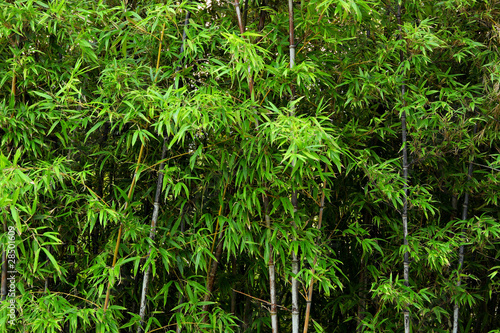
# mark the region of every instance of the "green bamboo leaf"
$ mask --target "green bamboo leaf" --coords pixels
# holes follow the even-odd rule
[[[44,247],[39,248],[42,250],[49,259],[53,266],[57,271],[60,275],[61,274],[61,270],[59,265],[58,264],[56,260],[50,252]]]

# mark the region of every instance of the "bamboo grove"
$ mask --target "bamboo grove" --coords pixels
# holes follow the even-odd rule
[[[234,1],[151,1],[11,0],[0,3],[0,215],[3,228],[0,332],[500,332],[500,208],[500,106],[500,1],[451,0],[439,1],[324,0],[296,1],[254,0]]]

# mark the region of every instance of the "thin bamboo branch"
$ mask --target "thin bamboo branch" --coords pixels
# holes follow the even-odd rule
[[[126,213],[128,207],[128,203],[130,202],[135,185],[138,172],[144,150],[144,146],[142,143],[140,150],[136,168],[133,176],[131,185],[128,194],[128,199],[125,205],[124,209],[124,213]],[[118,255],[122,232],[123,226],[123,222],[121,222],[119,228],[115,247],[111,269],[115,267]],[[111,287],[111,283],[109,280],[108,283],[105,301],[103,308],[103,311],[106,312],[109,302]]]
[[[269,302],[264,300],[246,293],[233,289],[231,290],[237,293],[241,294],[245,296],[247,296],[247,298],[253,299],[261,303],[263,303],[269,305],[273,305]],[[287,308],[286,307],[281,305],[277,305],[277,307],[279,307],[286,311],[291,312],[291,310]]]
[[[465,242],[465,238],[463,235],[463,228],[461,237],[462,243],[459,248],[459,252],[458,273],[456,286],[459,287],[461,286],[461,272],[463,267],[464,259],[464,247],[463,243]],[[453,324],[452,333],[458,333],[459,311],[459,305],[458,301],[455,301],[454,309]],[[462,212],[462,220],[467,220],[468,216],[469,196],[469,191],[466,191],[464,199],[463,207]],[[467,177],[467,181],[470,182],[472,178],[473,168],[473,156],[472,153],[469,159],[469,163]],[[474,136],[477,132],[477,122],[474,126]]]

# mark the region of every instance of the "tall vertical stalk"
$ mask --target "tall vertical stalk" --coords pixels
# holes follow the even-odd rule
[[[207,282],[206,286],[207,288],[207,292],[204,297],[203,302],[208,303],[210,300],[215,280],[218,264],[220,260],[222,254],[224,239],[224,229],[220,233],[219,242],[216,249],[215,254],[215,261],[211,262],[211,266],[207,278]],[[209,304],[204,304],[201,311],[205,312],[203,316],[203,323],[205,323],[207,319],[206,313],[209,309]]]
[[[149,238],[154,241],[159,212],[160,204],[160,200],[162,191],[164,174],[163,171],[165,163],[161,162],[159,167],[157,183],[155,195],[155,200],[154,202]],[[151,268],[151,263],[146,269],[144,274],[142,287],[141,294],[141,298],[139,311],[140,319],[137,331],[139,333],[142,331],[142,324],[144,320],[146,307],[146,298]],[[164,137],[162,153],[161,156],[161,161],[165,160],[167,151],[167,139]],[[146,260],[149,258],[151,251],[151,244],[149,247],[148,254]]]
[[[299,271],[299,266],[298,253],[292,250],[292,275],[293,273],[292,282],[292,333],[299,333],[299,309],[298,300],[299,296],[298,289],[298,282],[296,276]],[[297,191],[294,191],[292,195],[292,202],[294,209],[294,215],[296,215],[298,210],[297,207]],[[298,228],[297,227],[294,221],[293,224],[294,228]]]
[[[405,98],[405,91],[406,87],[403,79],[401,87],[401,97],[403,110],[401,114],[402,137],[403,177],[403,193],[404,191],[403,202],[402,220],[403,228],[403,243],[406,248],[408,245],[408,195],[409,191],[408,180],[409,179],[408,172],[409,167],[408,160],[406,116],[405,105],[406,107]],[[409,287],[409,255],[408,251],[405,251],[404,256],[404,282],[405,286]],[[410,333],[410,317],[408,304],[404,304],[404,327],[405,333]],[[398,0],[397,16],[399,31],[398,41],[402,39],[401,4],[403,0]],[[400,50],[400,63],[404,62],[404,55],[402,50]]]
[[[235,0],[234,4],[238,22],[240,33],[242,36],[244,33],[246,28],[242,18],[241,12],[239,4],[239,0]],[[249,64],[247,68],[248,74],[248,81],[251,99],[252,98],[253,100],[254,96],[254,87],[253,78],[252,78],[250,65]]]
[[[167,149],[167,138],[165,137],[163,141],[163,145],[161,157],[161,162],[159,167],[156,190],[149,236],[150,240],[154,240],[156,232],[156,228],[158,219],[163,183],[164,175],[163,170],[165,165],[164,161],[166,157]],[[146,307],[146,298],[151,268],[150,264],[144,273],[139,314],[140,316],[140,321],[137,330],[138,333],[142,332],[142,324],[144,320]],[[179,53],[181,57],[184,50],[184,42],[186,38],[186,29],[189,23],[189,19],[191,14],[190,11],[187,11],[184,24],[184,29],[182,37],[182,42]],[[158,62],[159,62],[163,37],[163,30],[159,47]],[[177,90],[179,87],[179,80],[176,80],[175,87]],[[147,258],[149,258],[151,251],[151,247],[150,245],[148,252]],[[177,71],[181,70],[178,66]],[[157,62],[157,70],[159,66]]]
[[[309,287],[307,296],[306,300],[307,304],[306,307],[304,327],[303,332],[306,333],[308,332],[310,313],[312,302],[313,290],[314,280],[314,276],[311,280]],[[321,229],[323,216],[325,198],[326,182],[326,178],[323,183],[323,191],[321,196],[319,214],[318,221],[318,225],[317,227],[319,231]],[[315,273],[315,268],[317,261],[317,254],[314,259],[311,271],[313,277]],[[327,169],[325,165],[325,173]]]
[[[274,333],[278,333],[278,324],[277,311],[276,298],[275,275],[275,266],[273,258],[273,250],[272,245],[269,245],[269,254],[270,256],[268,264],[269,273],[270,293],[271,306],[270,310],[272,331]],[[248,0],[245,0],[245,6],[243,20],[242,18],[238,0],[234,2],[240,33],[241,34],[245,33],[247,19],[248,7]],[[271,232],[271,225],[268,206],[269,204],[269,199],[267,194],[263,194],[264,207],[265,213],[266,227],[268,231],[268,236]],[[255,97],[253,79],[251,75],[251,68],[249,64],[248,69],[249,78],[248,79],[250,95],[253,100]],[[259,32],[264,28],[266,12],[262,10],[260,13],[258,28]],[[255,44],[259,43],[260,39],[258,36],[255,40]],[[256,120],[255,126],[258,127],[258,120]]]
[[[292,250],[292,275],[293,273],[292,282],[292,333],[299,333],[299,308],[298,301],[299,297],[298,290],[298,282],[296,276],[299,271],[299,266],[298,253]],[[293,69],[295,61],[295,54],[294,31],[294,23],[293,0],[288,0],[289,16],[289,39],[290,61],[290,69]],[[294,219],[298,210],[297,207],[297,190],[292,193],[291,203],[292,202],[294,213]],[[291,88],[292,93],[291,100],[295,99],[294,98],[293,87]],[[294,117],[294,109],[292,109],[290,116]],[[294,227],[296,228],[295,222],[293,222]]]
[[[461,283],[461,278],[460,276],[462,269],[464,261],[464,247],[463,242],[465,242],[465,237],[462,235],[461,237],[462,243],[459,248],[458,274],[456,287],[460,287]],[[452,333],[458,333],[459,309],[459,304],[456,300],[454,307],[453,326]],[[466,191],[464,198],[462,213],[462,220],[467,220],[468,216],[469,195],[469,191]],[[472,179],[473,165],[473,155],[470,156],[467,177],[468,183]],[[475,136],[477,130],[477,123],[475,123],[473,132]],[[463,234],[463,228],[462,231]]]
[[[365,258],[361,258],[360,266],[359,289],[358,295],[359,297],[358,310],[357,321],[357,325],[356,332],[361,332],[363,331],[363,327],[362,322],[364,318],[364,313],[366,310],[365,297],[364,288],[365,290],[366,280],[366,262]]]
[[[126,213],[128,207],[128,203],[130,202],[134,188],[136,183],[138,171],[142,158],[144,150],[144,146],[142,143],[140,150],[136,168],[134,173],[128,194],[127,198],[128,198],[124,208],[124,213]],[[115,267],[118,255],[122,232],[123,226],[123,222],[121,222],[119,228],[115,247],[111,269]],[[111,283],[112,282],[108,281],[107,291],[106,293],[105,302],[103,307],[103,311],[106,312],[109,302],[111,287]]]
[[[231,312],[234,316],[236,313],[236,293],[234,289],[231,292]],[[233,278],[237,276],[237,265],[236,256],[233,254],[231,257],[231,266]]]
[[[270,296],[271,305],[270,308],[271,321],[272,333],[278,333],[278,321],[277,312],[276,291],[275,280],[275,265],[273,257],[273,248],[269,241],[273,238],[272,237],[271,222],[269,212],[269,198],[267,194],[263,194],[263,198],[265,214],[265,219],[267,231],[269,242],[269,259],[268,266],[269,274]]]
[[[204,297],[204,302],[209,302],[212,292],[218,265],[219,260],[220,260],[223,248],[224,233],[224,229],[219,232],[220,218],[222,214],[224,200],[228,184],[226,184],[223,191],[221,205],[220,203],[216,225],[216,228],[212,245],[211,252],[212,254],[214,251],[214,247],[217,240],[217,236],[219,236],[219,242],[215,251],[215,259],[213,263],[210,256],[209,262],[207,268],[207,279],[206,284],[207,292]],[[209,304],[205,304],[202,308],[203,312],[207,312],[209,308]],[[202,322],[205,323],[207,318],[206,313],[202,317]]]

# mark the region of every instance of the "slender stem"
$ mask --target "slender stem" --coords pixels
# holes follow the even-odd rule
[[[243,35],[245,31],[245,28],[243,22],[240,8],[239,3],[240,5],[239,0],[236,0],[234,3],[236,13],[239,27],[240,33],[241,34]]]
[[[207,292],[204,297],[204,302],[210,301],[218,265],[218,263],[221,257],[223,246],[224,232],[224,228],[218,233],[219,224],[219,220],[222,213],[224,199],[226,193],[227,183],[224,188],[222,197],[222,201],[220,205],[216,226],[216,230],[214,234],[214,238],[212,246],[211,252],[213,252],[213,248],[215,244],[216,238],[219,235],[219,242],[215,251],[215,259],[212,263],[210,256],[209,264],[207,268],[207,280],[206,282]],[[201,308],[204,312],[208,311],[210,305],[206,304]],[[206,313],[202,317],[202,322],[205,323],[207,319]]]
[[[289,6],[289,40],[290,60],[290,68],[294,68],[295,58],[295,54],[294,33],[294,21],[293,4],[293,0],[289,0],[288,2]]]
[[[44,292],[47,293],[48,291],[49,280],[49,276],[46,276],[44,283]],[[51,253],[52,251],[52,247],[53,246],[49,245],[46,247],[48,252]],[[48,265],[48,261],[47,261],[44,266],[47,267]]]
[[[404,194],[403,199],[402,222],[403,226],[403,243],[406,248],[408,245],[408,196],[409,192],[408,179],[409,178],[408,173],[409,166],[408,161],[407,136],[406,119],[406,112],[403,108],[406,106],[405,99],[405,84],[403,79],[403,83],[401,86],[401,97],[403,110],[401,114],[402,137],[403,177],[403,183],[404,181],[403,190]],[[409,255],[408,251],[405,251],[404,256],[404,282],[405,286],[409,287]],[[405,333],[410,333],[410,316],[408,304],[404,304],[404,329]],[[402,39],[401,3],[401,1],[398,1],[397,16],[399,31],[398,41]],[[404,62],[404,55],[402,50],[400,50],[400,62]]]
[[[465,238],[463,235],[463,227],[462,229],[462,234],[461,239],[462,243],[459,248],[459,253],[458,274],[456,286],[459,287],[461,286],[461,273],[464,261],[464,247],[463,243],[465,242]],[[458,301],[455,301],[454,310],[453,322],[453,326],[452,333],[458,333],[459,309],[459,305]],[[469,194],[468,190],[465,194],[462,212],[462,220],[467,220],[468,216]],[[472,179],[473,167],[473,155],[471,155],[469,159],[469,163],[467,177],[468,183]],[[474,126],[474,136],[477,132],[477,122]]]
[[[162,191],[164,175],[163,171],[165,163],[161,163],[159,168],[155,198],[152,216],[149,238],[154,241],[159,212],[160,204],[160,200]],[[139,313],[141,319],[140,319],[137,331],[139,333],[142,331],[142,324],[144,320],[146,307],[146,298],[151,268],[151,264],[148,265],[144,274],[141,295],[141,299]],[[167,151],[167,139],[165,138],[163,142],[163,146],[161,158],[165,159]],[[146,259],[150,257],[151,251],[151,244],[149,247],[148,254]]]
[[[219,231],[219,220],[222,213],[223,205],[224,200],[227,187],[227,183],[223,191],[222,202],[220,205],[218,213],[218,215],[216,223],[216,229],[215,231],[211,249],[211,253],[213,253],[216,241]],[[207,267],[207,281],[208,281],[210,274],[209,268],[210,268],[212,264],[211,260],[211,256],[209,259],[209,263]]]
[[[216,250],[215,255],[215,259],[212,263],[210,271],[208,276],[207,283],[207,292],[204,297],[204,302],[209,302],[211,297],[212,290],[214,285],[217,268],[222,254],[223,247],[223,243],[224,231],[221,230],[219,243]],[[207,318],[206,313],[209,309],[209,304],[203,305],[202,310],[205,314],[203,316],[203,322],[205,323]]]
[[[248,0],[245,0],[243,12],[243,26],[245,29],[247,24],[248,8]]]
[[[362,320],[364,319],[365,305],[365,297],[364,292],[366,275],[365,273],[365,269],[366,263],[364,258],[361,258],[360,267],[359,290],[359,294],[358,292],[359,298],[358,308],[357,325],[356,332],[362,332],[363,330]]]
[[[13,71],[13,75],[11,85],[11,97],[14,98],[15,98],[16,92],[16,74],[14,68]]]
[[[185,231],[185,227],[184,216],[187,208],[184,205],[180,219],[181,221],[180,226],[180,230],[183,235]],[[178,305],[181,305],[184,301],[184,297],[182,292],[179,292]],[[182,329],[182,327],[177,321],[176,326],[176,333],[180,333]],[[183,310],[180,308],[176,311],[179,313]]]
[[[303,332],[306,333],[308,332],[310,313],[312,303],[313,289],[314,281],[314,277],[312,277],[308,291],[306,302],[307,302],[305,316],[304,328]],[[318,227],[317,225],[318,230],[321,230],[323,215],[324,208],[326,183],[326,178],[323,184],[323,190],[320,202],[320,205],[318,221]],[[317,263],[317,254],[315,256],[311,270],[312,276],[314,276],[316,263]],[[325,166],[325,173],[327,170],[327,166]]]
[[[240,4],[238,0],[236,0],[234,4],[238,22],[240,33],[242,36],[245,32],[245,26],[242,19],[241,12],[239,4]],[[250,65],[249,64],[247,68],[248,74],[248,81],[251,99],[252,98],[253,100],[254,96],[254,85],[253,78],[252,78]]]
[[[130,202],[135,185],[138,172],[144,150],[144,145],[142,144],[141,146],[136,168],[133,176],[131,185],[128,194],[128,199],[125,205],[124,209],[124,213],[126,213],[128,207],[128,203]],[[123,226],[123,222],[121,222],[118,233],[114,252],[112,265],[112,269],[114,268],[117,260],[121,238]],[[103,308],[103,311],[106,312],[109,302],[111,287],[111,283],[109,280],[108,283],[105,301]]]
[[[292,282],[292,333],[299,333],[299,307],[298,303],[299,299],[298,294],[298,282],[296,276],[299,271],[299,266],[298,253],[292,250],[292,275],[293,273]],[[295,62],[294,26],[293,0],[288,0],[289,16],[289,38],[290,60],[290,68],[293,69]],[[294,208],[294,219],[297,212],[297,192],[293,191],[291,201]],[[293,101],[294,97],[293,88],[292,84],[292,93],[291,100]],[[289,116],[294,116],[294,110],[292,109]],[[294,228],[298,228],[297,227],[294,221],[293,224]],[[295,167],[295,162],[291,164]]]
[[[270,294],[270,298],[271,304],[270,309],[271,321],[272,333],[278,333],[278,321],[277,312],[276,291],[275,280],[276,282],[275,273],[275,265],[273,257],[273,248],[270,242],[272,238],[271,222],[269,212],[269,198],[267,194],[263,194],[263,198],[265,214],[265,219],[268,237],[269,243],[269,260],[268,264],[269,274]]]
[[[161,195],[162,191],[164,175],[163,171],[165,164],[167,149],[167,138],[164,137],[161,158],[161,162],[159,167],[155,197],[149,238],[154,241],[159,212]],[[140,318],[139,324],[137,329],[137,333],[141,333],[146,310],[146,298],[149,281],[149,278],[151,270],[151,265],[149,265],[144,273],[139,314]],[[182,37],[182,42],[179,53],[182,56],[184,49],[184,42],[186,38],[186,29],[188,25],[191,12],[188,11],[185,18],[184,29]],[[160,59],[161,49],[164,33],[164,25],[163,27],[159,45],[156,72],[158,72]],[[151,244],[149,247],[147,258],[149,258],[151,251]],[[176,79],[176,89],[179,89],[179,81]],[[179,67],[176,69],[177,73],[180,69]],[[155,75],[155,81],[156,79],[156,74]]]
[[[293,273],[292,282],[292,333],[299,333],[299,307],[298,303],[299,299],[298,286],[298,282],[296,276],[299,272],[299,266],[298,253],[292,250],[292,275]],[[292,195],[291,201],[294,208],[294,217],[298,211],[297,206],[297,193],[295,190]],[[297,228],[295,222],[293,222],[293,227]]]
[[[231,312],[234,316],[236,313],[236,293],[233,288],[231,291]],[[233,278],[237,276],[237,265],[236,256],[233,254],[231,257],[231,266]]]

